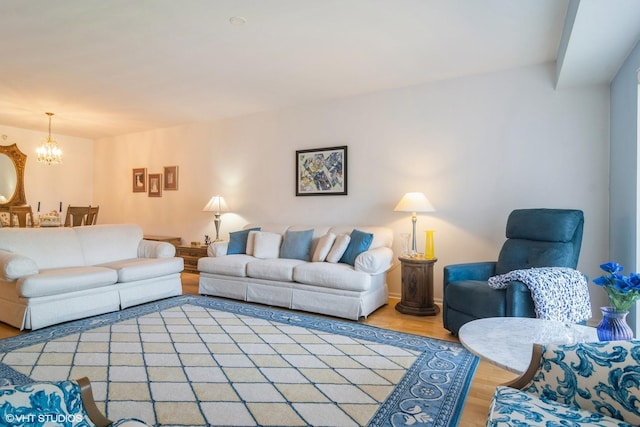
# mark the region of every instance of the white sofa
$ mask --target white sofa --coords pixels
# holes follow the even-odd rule
[[[251,232],[247,241],[247,253],[228,255],[227,251],[229,242],[215,242],[208,248],[209,257],[199,258],[199,293],[329,315],[355,320],[367,315],[388,302],[388,293],[386,273],[392,265],[393,253],[391,249],[393,234],[389,228],[366,226],[293,226],[268,224],[264,225],[250,224],[243,229],[260,228],[259,232]],[[369,248],[358,255],[352,265],[342,262],[313,261],[313,256],[326,251],[327,238],[332,235],[337,236],[351,235],[354,229],[374,235]],[[287,232],[299,232],[312,229],[312,238],[308,254],[308,261],[283,257],[282,251],[286,244]],[[318,250],[319,242],[324,251]],[[276,242],[279,234],[281,243]]]
[[[143,240],[142,228],[133,224],[114,224],[67,228],[0,228],[0,321],[21,329],[36,329],[63,322],[109,312],[182,293],[180,274],[184,267],[182,258],[175,257],[175,247],[168,243]]]

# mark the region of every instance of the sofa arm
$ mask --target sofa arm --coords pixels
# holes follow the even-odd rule
[[[362,271],[374,275],[383,273],[391,267],[393,256],[393,251],[387,247],[379,247],[365,251],[358,255],[355,260],[354,267],[356,271]]]
[[[211,243],[207,249],[207,255],[210,257],[217,257],[224,256],[227,254],[228,242],[226,241],[218,241]]]
[[[528,369],[522,376],[506,385],[543,398],[616,418],[633,425],[640,425],[640,410],[637,404],[637,388],[640,381],[640,373],[638,369],[638,362],[640,351],[640,340],[625,341],[597,342],[570,344],[534,344],[532,360]]]
[[[175,246],[167,242],[156,241],[142,240],[138,247],[138,258],[171,258],[175,256],[176,250]]]
[[[490,277],[494,275],[496,263],[497,262],[492,261],[488,262],[480,262],[459,264],[449,265],[444,267],[444,283],[445,285],[451,282],[454,282],[466,280],[472,280],[487,281]]]
[[[11,281],[15,280],[21,277],[38,273],[39,271],[38,267],[35,261],[25,256],[18,254],[2,250],[0,250],[0,277],[6,280]]]

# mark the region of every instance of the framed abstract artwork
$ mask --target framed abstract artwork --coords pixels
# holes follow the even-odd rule
[[[164,190],[178,190],[178,166],[164,166],[164,184],[163,186]]]
[[[146,192],[147,190],[146,184],[147,180],[147,172],[146,168],[134,168],[132,172],[132,188],[133,192]]]
[[[339,146],[337,147],[331,147],[296,151],[296,196],[329,195],[347,195],[347,146]]]
[[[148,197],[162,197],[162,174],[158,173],[154,174],[148,174]]]

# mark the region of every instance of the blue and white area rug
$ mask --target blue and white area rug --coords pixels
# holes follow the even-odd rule
[[[195,425],[356,426],[455,426],[458,422],[478,360],[459,344],[386,330],[366,325],[196,295],[185,295],[117,312],[38,330],[0,341],[0,382],[21,383],[27,381],[56,381],[87,376],[91,381],[98,407],[111,419],[134,417],[153,425],[189,426]]]

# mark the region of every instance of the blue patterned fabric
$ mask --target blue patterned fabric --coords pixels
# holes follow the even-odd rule
[[[528,424],[558,426],[576,426],[585,423],[595,426],[619,426],[640,425],[640,340],[585,343],[569,345],[552,344],[543,346],[542,359],[530,382],[519,390],[507,387],[499,387],[495,392],[487,426],[519,426]]]
[[[7,427],[30,427],[53,426],[76,427],[95,427],[85,409],[80,386],[76,381],[68,380],[56,382],[39,382],[23,385],[0,386],[0,426]],[[125,418],[111,424],[112,427],[137,427],[148,426],[143,422],[134,418]]]
[[[632,425],[616,419],[575,407],[561,404],[552,400],[546,399],[509,387],[499,386],[494,396],[490,419],[486,425],[491,427],[522,426],[538,425],[543,426],[581,426],[585,425],[603,427],[628,427]]]
[[[84,408],[79,385],[73,381],[63,381],[54,383],[37,383],[19,386],[0,387],[0,426],[27,426],[60,425],[71,427],[90,427],[94,426]]]
[[[490,277],[487,284],[494,289],[505,289],[514,281],[519,281],[525,284],[530,291],[534,304],[537,318],[578,323],[590,318],[592,314],[588,286],[585,276],[575,269],[559,267],[543,267],[517,270],[501,275]]]

